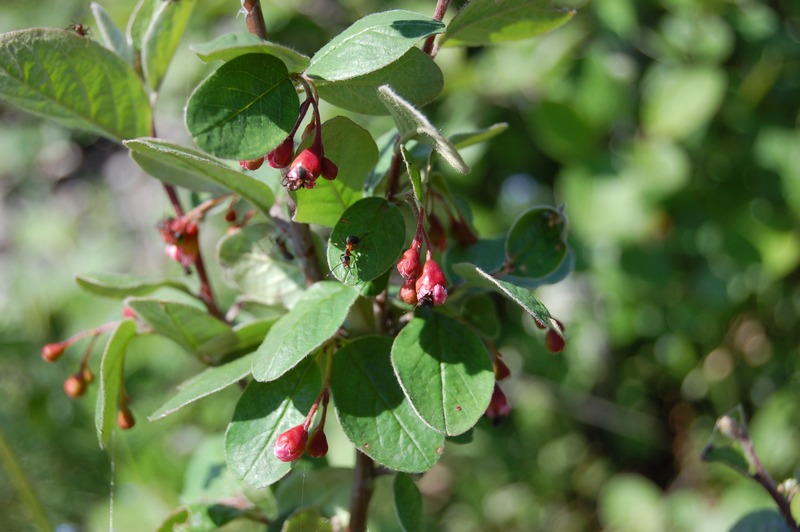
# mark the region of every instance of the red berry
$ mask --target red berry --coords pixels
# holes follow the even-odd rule
[[[565,344],[565,339],[557,331],[553,329],[549,329],[546,334],[545,339],[545,345],[548,350],[553,353],[559,353],[564,350]]]
[[[288,137],[278,146],[267,154],[267,161],[270,166],[277,169],[284,168],[291,163],[294,149],[293,137]]]
[[[225,220],[230,223],[236,222],[237,218],[237,214],[235,210],[234,209],[230,209],[226,212],[225,216]]]
[[[126,430],[131,429],[135,424],[135,419],[131,411],[126,407],[119,410],[116,422],[119,428]]]
[[[511,374],[510,368],[506,365],[500,357],[495,357],[493,361],[493,367],[495,375],[496,380],[499,381],[507,379]]]
[[[328,451],[328,444],[326,436],[321,426],[318,426],[311,435],[307,445],[306,450],[311,457],[318,458],[326,455]]]
[[[274,454],[280,460],[286,462],[294,461],[300,458],[304,453],[308,439],[308,430],[301,424],[286,431],[279,435],[274,446]]]
[[[72,398],[76,398],[84,395],[87,389],[87,384],[81,371],[69,377],[64,383],[63,388],[66,395]]]
[[[337,177],[338,173],[338,166],[329,159],[325,157],[322,161],[321,172],[322,177],[328,180],[333,180]]]
[[[239,161],[240,167],[245,170],[254,171],[260,168],[264,162],[265,158],[263,156],[258,158],[250,160],[243,160]]]
[[[409,249],[405,251],[402,257],[397,264],[397,270],[405,279],[417,279],[420,272],[420,267],[419,246],[415,240]]]
[[[57,343],[52,343],[45,345],[42,349],[42,358],[46,361],[51,362],[55,362],[62,356],[66,349],[67,345],[62,342]]]
[[[510,414],[511,410],[506,396],[499,386],[495,384],[492,396],[488,407],[484,414],[487,417],[498,422],[499,418],[506,417]]]
[[[438,264],[432,258],[430,251],[428,251],[425,264],[424,264],[421,275],[416,283],[417,299],[420,305],[438,306],[445,302],[447,295],[445,278]]]

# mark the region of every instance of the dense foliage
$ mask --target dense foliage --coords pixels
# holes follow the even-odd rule
[[[482,419],[466,445],[449,441],[440,462],[419,481],[427,520],[436,529],[713,529],[729,526],[753,509],[775,507],[758,485],[699,459],[719,416],[743,403],[757,452],[774,479],[791,477],[798,462],[798,294],[795,279],[800,261],[797,144],[797,7],[787,2],[563,2],[579,11],[567,25],[529,42],[442,50],[437,57],[444,91],[420,120],[408,103],[422,105],[437,96],[436,72],[423,54],[401,44],[397,55],[418,71],[430,92],[375,91],[373,100],[353,91],[384,65],[326,64],[322,46],[365,14],[390,7],[376,2],[303,10],[303,3],[279,9],[265,3],[271,41],[293,47],[256,55],[215,55],[259,45],[245,35],[235,42],[211,38],[242,29],[226,2],[211,3],[191,16],[179,0],[174,22],[190,32],[180,45],[167,34],[142,65],[146,89],[124,69],[108,71],[110,83],[96,94],[139,99],[141,112],[126,114],[113,106],[91,111],[110,119],[87,135],[40,122],[10,106],[3,108],[4,279],[3,380],[2,435],[19,460],[4,459],[0,504],[15,507],[2,518],[18,528],[37,512],[18,480],[26,477],[53,522],[75,521],[102,528],[108,519],[109,466],[90,435],[95,405],[65,399],[60,385],[80,359],[80,349],[69,351],[56,367],[43,364],[36,354],[42,345],[120,317],[120,303],[81,293],[71,279],[79,271],[119,271],[136,277],[84,275],[78,285],[106,295],[124,297],[132,310],[170,341],[151,336],[132,341],[125,359],[125,386],[140,420],[136,427],[109,440],[117,412],[101,406],[99,428],[115,459],[115,526],[157,526],[173,508],[241,490],[269,517],[296,507],[330,513],[348,505],[352,445],[362,434],[351,384],[364,353],[391,352],[393,367],[374,367],[375,378],[395,372],[413,408],[401,413],[432,428],[430,438],[462,434],[483,414],[492,390],[492,368],[477,358],[469,375],[482,399],[467,409],[467,424],[436,416],[448,403],[417,401],[417,366],[394,356],[396,348],[413,354],[425,325],[475,351],[475,343],[497,347],[512,374],[504,386],[512,412],[498,427]],[[300,270],[281,268],[281,285],[294,288],[276,300],[267,289],[256,303],[284,303],[312,314],[322,301],[346,313],[361,290],[393,266],[415,235],[413,212],[402,211],[406,231],[394,241],[371,237],[381,205],[359,202],[361,182],[384,194],[371,169],[384,165],[387,140],[361,132],[422,131],[437,154],[434,173],[424,163],[432,148],[412,144],[404,154],[416,201],[425,206],[426,183],[450,183],[438,191],[469,199],[451,204],[482,237],[499,235],[441,259],[447,277],[492,289],[458,302],[458,311],[490,344],[448,314],[420,309],[392,343],[370,334],[370,305],[350,313],[351,341],[341,345],[333,360],[330,383],[343,431],[328,434],[330,470],[302,461],[305,472],[287,477],[271,496],[228,482],[200,490],[209,469],[223,462],[220,435],[233,415],[232,432],[247,435],[246,396],[261,404],[292,394],[250,385],[244,395],[233,385],[202,401],[189,402],[253,373],[258,380],[312,385],[295,397],[296,416],[283,429],[302,422],[318,391],[320,376],[305,357],[338,331],[344,316],[297,314],[270,338],[276,312],[238,300],[249,327],[229,329],[177,293],[198,291],[196,276],[181,280],[184,264],[165,267],[153,225],[171,209],[158,185],[143,178],[122,148],[97,140],[97,134],[115,140],[150,136],[148,90],[160,88],[155,120],[160,138],[125,142],[140,168],[182,187],[205,180],[182,200],[196,205],[225,186],[266,214],[279,194],[274,171],[239,172],[185,146],[195,145],[221,158],[252,159],[277,146],[294,126],[296,114],[245,136],[255,147],[203,123],[208,97],[252,67],[280,84],[307,67],[323,100],[357,113],[392,112],[395,121],[321,107],[323,154],[338,165],[338,177],[297,191],[297,220],[333,228],[326,249],[329,278],[305,293]],[[220,259],[206,262],[220,308],[229,308],[240,293],[259,294],[257,270],[283,253],[255,221],[226,236],[225,206],[210,206],[199,248]],[[568,341],[562,355],[550,355],[535,323],[549,318],[530,295],[524,276],[538,278],[575,258],[575,273],[535,293],[567,327]],[[529,207],[563,203],[570,218],[570,257],[543,261],[533,252],[523,272],[506,271],[504,281],[483,274],[542,242],[566,254],[560,230],[547,236],[548,220],[563,215],[559,209]],[[407,476],[379,477],[371,518],[379,529],[398,527],[390,497],[413,497],[414,485]],[[59,2],[69,12],[21,13],[3,5],[3,31],[38,25],[66,27],[72,17],[94,27],[87,9]],[[221,365],[221,374],[200,382],[202,393],[174,396],[174,385],[221,361],[253,350],[286,355]],[[426,471],[439,456],[402,457],[392,452],[372,457],[398,470]],[[37,30],[36,38],[55,38],[54,55],[81,41],[73,30]],[[282,339],[308,322],[316,324],[300,353]],[[456,135],[507,122],[473,138],[489,142],[464,150],[471,137]],[[132,6],[108,6],[111,18],[123,24]],[[115,381],[101,375],[101,397],[116,397]],[[85,45],[88,68],[98,68],[99,47]],[[199,42],[194,51],[204,61],[226,60],[224,67],[204,67],[186,47]],[[402,5],[427,21],[433,5]],[[124,324],[112,336],[122,346],[134,332]],[[325,196],[328,184],[359,192]],[[408,46],[441,29],[430,23]],[[360,139],[356,153],[336,139]],[[160,52],[178,53],[168,71]],[[296,91],[274,96],[291,107]],[[341,267],[350,246],[356,268]],[[180,326],[188,317],[196,321],[190,335]],[[714,434],[713,444],[725,448],[724,435]],[[187,98],[187,133],[180,112]],[[249,210],[236,204],[236,220]],[[301,148],[314,146],[313,132]]]

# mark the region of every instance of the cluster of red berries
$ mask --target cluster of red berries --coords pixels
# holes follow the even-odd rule
[[[199,254],[198,235],[198,228],[197,223],[186,216],[182,216],[178,218],[169,217],[159,222],[157,228],[166,244],[165,252],[167,256],[179,263],[188,273],[192,265],[196,263]]]
[[[437,262],[433,260],[430,248],[426,253],[426,259],[424,264],[420,269],[420,258],[421,242],[416,237],[397,264],[397,270],[405,279],[400,289],[399,295],[402,300],[409,304],[423,306],[438,306],[444,303],[447,297],[446,280],[442,271]]]

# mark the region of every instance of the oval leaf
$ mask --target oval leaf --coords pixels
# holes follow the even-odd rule
[[[151,88],[158,89],[181,39],[192,13],[195,2],[191,0],[168,1],[162,1],[156,3],[141,43],[141,62],[144,75]]]
[[[293,83],[283,62],[273,56],[265,54],[247,54],[233,59],[223,65],[200,84],[189,99],[186,111],[186,124],[194,140],[201,149],[221,158],[247,160],[258,158],[278,146],[288,136],[299,114],[299,99]]]
[[[378,150],[369,132],[365,129],[346,117],[336,117],[323,124],[322,135],[326,158],[330,158],[338,167],[338,177],[334,180],[319,179],[314,190],[301,189],[296,192],[297,208],[294,218],[295,222],[312,223],[333,227],[346,208],[362,198],[362,189],[365,181],[378,159]],[[300,149],[307,147],[310,143],[310,139],[301,145]]]
[[[188,352],[207,362],[212,361],[208,358],[214,353],[204,352],[201,348],[206,342],[219,335],[229,333],[231,329],[227,324],[211,316],[205,311],[197,307],[181,303],[154,299],[134,298],[127,300],[127,304],[145,321],[153,328],[153,332],[171,339]]]
[[[416,106],[422,106],[432,101],[440,94],[443,87],[443,77],[442,72],[430,56],[417,48],[411,48],[398,60],[374,72],[364,75],[337,82],[317,81],[316,86],[321,98],[343,109],[370,115],[385,115],[390,113],[377,95],[377,87],[387,84],[393,87],[397,94]]]
[[[506,259],[510,268],[509,273],[516,276],[535,278],[545,277],[557,269],[567,254],[566,235],[567,220],[562,210],[549,207],[534,207],[520,215],[514,223],[509,231],[506,243]]]
[[[288,308],[292,307],[305,291],[305,282],[303,274],[296,261],[287,261],[270,236],[274,231],[272,227],[266,224],[255,224],[246,226],[223,237],[218,246],[218,257],[223,270],[224,280],[232,287],[247,295],[249,299],[268,305],[280,304]]]
[[[465,174],[470,171],[469,167],[463,160],[453,144],[440,133],[419,110],[402,98],[389,85],[384,85],[378,88],[379,97],[391,114],[400,133],[402,143],[415,139],[429,145],[438,153],[458,172]]]
[[[292,309],[275,323],[258,349],[253,360],[252,372],[255,379],[261,381],[271,381],[279,378],[334,335],[343,324],[350,308],[358,296],[358,292],[342,284],[330,281],[321,281],[310,287]]]
[[[155,421],[175,412],[185,406],[225,388],[247,377],[251,371],[252,356],[248,355],[221,366],[209,368],[191,378],[178,386],[178,392],[147,419]]]
[[[560,333],[561,329],[544,305],[526,289],[495,278],[473,264],[461,263],[453,266],[454,270],[471,284],[484,287],[495,291],[522,307],[527,312],[542,326],[553,328]]]
[[[220,188],[231,191],[245,199],[266,214],[274,202],[273,191],[264,183],[252,176],[229,168],[221,162],[207,155],[173,143],[153,138],[141,138],[127,141],[123,144],[131,150],[133,159],[146,171],[155,177],[169,183],[178,184],[191,189],[207,190],[210,183],[212,190]],[[181,176],[181,181],[176,183],[176,176]],[[196,181],[198,185],[190,186]]]
[[[192,51],[204,62],[210,62],[218,60],[227,61],[248,53],[262,53],[272,55],[283,61],[289,72],[302,72],[310,63],[310,59],[305,55],[290,48],[263,40],[257,36],[249,33],[227,33],[209,42],[190,46]]]
[[[123,274],[96,273],[76,276],[76,281],[81,288],[98,295],[122,299],[131,296],[141,296],[149,294],[163,287],[169,287],[191,294],[190,290],[182,282],[170,280],[150,280],[140,277]]]
[[[378,277],[394,265],[402,253],[405,240],[405,225],[403,217],[397,208],[384,199],[376,196],[359,200],[344,212],[330,235],[327,253],[328,266],[335,277],[344,283],[352,286],[359,285]],[[354,236],[359,241],[350,252],[347,251],[348,239],[352,241]],[[345,263],[349,254],[349,264]]]
[[[97,28],[107,48],[115,53],[119,56],[128,64],[132,64],[133,53],[122,32],[116,25],[106,10],[99,4],[95,2],[90,2],[90,8],[95,19]]]
[[[478,336],[468,327],[459,322],[440,313],[424,309],[406,325],[395,339],[391,354],[393,367],[403,389],[417,413],[433,428],[448,435],[457,435],[467,431],[478,421],[488,407],[495,381],[488,351]]]
[[[441,32],[445,28],[443,23],[416,13],[402,10],[394,10],[370,15],[359,20],[333,39],[315,54],[306,72],[309,77],[331,81],[353,78],[376,71],[394,62],[402,56],[422,38]]]
[[[0,34],[0,97],[31,113],[54,120],[67,127],[86,130],[118,142],[124,139],[148,135],[150,130],[151,110],[148,97],[140,81],[132,69],[118,56],[99,44],[72,31],[39,28]]]
[[[322,387],[320,371],[314,359],[309,359],[278,380],[267,383],[251,381],[236,406],[232,420],[225,434],[225,450],[227,463],[232,473],[254,488],[263,488],[275,482],[288,473],[291,468],[291,463],[280,461],[274,454],[274,445],[279,435],[289,429],[302,423]]]
[[[554,9],[551,0],[472,0],[453,18],[441,40],[442,46],[478,46],[531,38],[550,31],[564,24],[575,15],[575,11]]]
[[[440,457],[444,443],[444,435],[427,426],[414,411],[399,385],[392,370],[390,359],[392,339],[388,337],[369,336],[359,338],[336,352],[331,377],[331,388],[338,418],[345,433],[358,449],[380,463],[392,469],[410,472],[421,472],[430,469]]]
[[[112,333],[103,354],[100,369],[99,386],[95,416],[95,423],[101,448],[105,448],[109,441],[116,421],[118,403],[123,377],[124,357],[129,343],[137,334],[136,323],[132,320],[123,320]]]
[[[423,529],[423,514],[422,497],[418,487],[410,475],[403,473],[399,473],[395,476],[393,484],[394,502],[395,511],[402,529],[407,532],[415,532]]]

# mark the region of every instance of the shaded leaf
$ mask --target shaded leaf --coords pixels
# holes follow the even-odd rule
[[[279,319],[270,330],[253,359],[252,370],[255,379],[261,381],[271,381],[279,378],[333,336],[343,324],[350,308],[358,296],[358,292],[340,283],[329,281],[321,281],[311,286],[297,302],[290,312]]]
[[[252,487],[259,488],[265,487],[277,481],[291,470],[291,463],[280,461],[274,454],[274,444],[280,434],[302,423],[322,387],[320,371],[315,361],[309,358],[279,379],[268,383],[251,381],[236,406],[232,420],[226,432],[225,439],[226,460],[232,473]]]
[[[172,280],[152,280],[136,276],[124,274],[96,273],[92,274],[85,274],[76,276],[76,281],[81,288],[93,293],[103,296],[117,298],[124,298],[130,296],[143,296],[151,293],[163,287],[169,287],[190,294],[191,292],[186,285],[181,282]]]
[[[232,169],[214,158],[186,147],[154,138],[140,138],[123,142],[131,150],[133,159],[146,171],[155,177],[171,184],[176,184],[197,190],[228,190],[247,200],[266,214],[274,202],[274,196],[271,189],[266,184],[252,176]]]
[[[136,323],[132,320],[123,320],[112,333],[103,354],[100,367],[99,386],[95,416],[95,423],[101,448],[105,448],[109,442],[116,422],[118,404],[123,377],[124,357],[129,343],[137,334]]]
[[[322,124],[322,138],[326,156],[338,166],[338,177],[332,181],[322,178],[317,180],[315,188],[311,190],[301,189],[296,192],[297,208],[294,218],[295,222],[312,223],[332,227],[346,209],[362,198],[363,183],[378,160],[377,147],[369,132],[348,118],[344,117],[336,117]],[[310,145],[311,138],[298,147],[298,151]]]
[[[411,48],[398,60],[376,71],[346,80],[331,82],[321,80],[315,83],[321,98],[341,108],[360,113],[372,115],[385,115],[390,113],[378,97],[377,88],[387,83],[396,91],[398,95],[416,106],[422,106],[432,101],[440,94],[443,87],[443,77],[442,72],[430,56],[417,48]]]
[[[738,471],[746,475],[749,470],[749,465],[746,459],[740,451],[729,445],[708,445],[702,452],[701,457],[705,462],[714,463],[721,463]]]
[[[251,370],[252,356],[248,355],[235,360],[221,366],[208,368],[178,386],[178,392],[149,417],[149,421],[155,421],[173,413],[185,406],[225,388],[243,379],[249,375]]]
[[[420,111],[402,98],[389,86],[383,85],[378,90],[379,97],[390,112],[400,133],[402,144],[413,139],[430,145],[438,153],[457,171],[463,174],[467,174],[470,170],[452,143],[440,134],[437,130]]]
[[[567,251],[566,236],[567,220],[562,210],[550,207],[533,207],[522,214],[516,219],[509,231],[506,242],[506,254],[510,269],[510,274],[522,277],[540,278],[548,275],[557,269],[564,259]]]
[[[29,112],[55,121],[67,127],[85,130],[115,141],[147,135],[150,130],[151,111],[148,97],[138,77],[123,59],[99,44],[72,31],[39,28],[0,34],[0,97]]]
[[[575,14],[575,10],[559,10],[553,8],[551,0],[472,0],[463,8],[458,13],[449,24],[441,40],[442,46],[478,46],[531,38],[550,31],[569,21]]]
[[[421,472],[430,469],[439,458],[443,449],[444,436],[427,425],[420,419],[403,393],[393,373],[390,360],[391,337],[368,336],[359,338],[337,351],[334,360],[331,379],[331,388],[338,418],[345,433],[358,449],[380,463],[392,469],[410,472]]]
[[[378,277],[394,265],[401,255],[405,240],[405,222],[398,208],[382,198],[370,197],[358,201],[344,212],[330,235],[327,253],[328,266],[335,277],[344,283],[350,285],[360,285]],[[344,264],[348,238],[356,237],[359,241],[350,253],[349,267]]]
[[[398,473],[395,477],[393,482],[394,504],[395,511],[401,526],[404,531],[409,532],[415,532],[423,529],[423,515],[422,496],[416,484],[410,475],[403,473]]]
[[[249,53],[262,53],[275,56],[285,64],[289,72],[302,72],[310,63],[310,59],[301,53],[282,45],[263,40],[258,36],[248,33],[227,33],[207,43],[191,45],[191,49],[202,61],[209,62],[217,60],[227,61]]]
[[[224,64],[202,82],[191,95],[186,108],[186,125],[194,140],[201,149],[221,158],[247,160],[258,158],[275,148],[285,139],[293,127],[299,112],[299,99],[293,83],[283,62],[272,55],[256,53],[239,56]]]
[[[423,309],[401,331],[394,341],[391,357],[393,367],[403,389],[417,413],[433,428],[448,435],[457,435],[467,431],[478,421],[488,407],[495,381],[489,354],[479,337],[467,326],[438,312]]]
[[[352,78],[376,71],[400,58],[422,38],[441,32],[444,28],[444,24],[428,17],[407,11],[395,10],[369,15],[360,19],[329,42],[314,55],[306,72],[309,77],[332,81]]]

